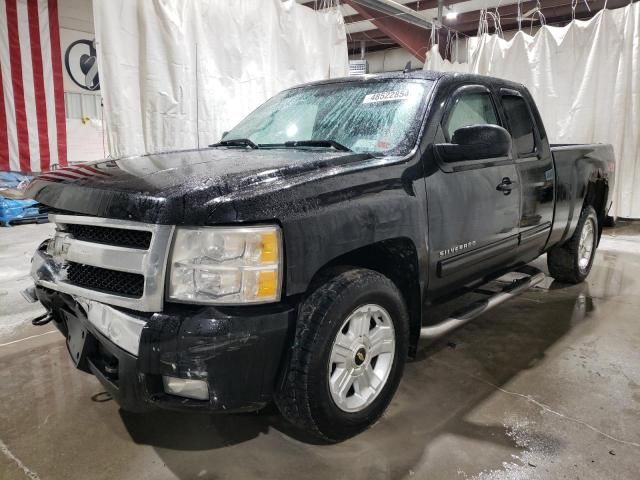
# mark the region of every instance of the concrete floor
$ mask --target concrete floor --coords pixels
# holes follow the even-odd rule
[[[272,409],[260,414],[226,416],[184,415],[162,412],[140,416],[121,412],[92,376],[74,370],[61,336],[50,326],[35,328],[28,323],[40,310],[23,302],[17,291],[29,283],[27,276],[30,253],[51,230],[51,225],[29,225],[0,230],[0,479],[163,479],[167,478],[264,479],[387,479],[392,478],[459,479],[624,479],[638,478],[640,459],[640,224],[630,224],[605,232],[589,281],[577,286],[550,285],[532,290],[494,310],[438,342],[421,347],[419,359],[409,364],[397,395],[383,419],[369,431],[343,444],[328,446],[305,443]],[[543,258],[535,266],[545,266]]]

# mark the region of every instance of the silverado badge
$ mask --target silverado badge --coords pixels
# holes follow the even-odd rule
[[[475,240],[468,242],[450,247],[440,251],[438,256],[442,257],[463,250],[470,248],[475,247],[477,243]]]

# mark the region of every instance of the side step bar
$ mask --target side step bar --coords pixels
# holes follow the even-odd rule
[[[542,282],[545,278],[545,273],[532,267],[527,267],[519,273],[525,273],[530,276],[517,279],[508,284],[499,292],[486,299],[475,302],[441,322],[435,325],[424,327],[420,330],[420,339],[432,339],[437,338],[467,323],[500,304],[529,289]]]

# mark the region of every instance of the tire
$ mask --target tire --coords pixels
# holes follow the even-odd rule
[[[401,293],[391,280],[376,272],[364,269],[352,269],[338,274],[317,288],[301,305],[290,361],[282,386],[276,395],[276,403],[283,416],[298,428],[324,441],[339,442],[360,433],[375,423],[383,413],[393,397],[403,373],[409,343],[409,316]],[[376,355],[373,340],[365,346],[359,342],[369,342],[369,337],[378,339],[383,331],[386,340],[383,348],[387,352]],[[381,381],[376,388],[362,388],[370,377]],[[352,386],[346,389],[349,378],[353,378]],[[350,341],[348,350],[341,348]],[[374,369],[377,373],[374,378],[370,374]],[[354,329],[363,334],[356,336]],[[334,363],[335,358],[345,360]],[[393,341],[393,352],[389,353]],[[360,390],[356,396],[356,386]]]
[[[595,254],[598,241],[598,218],[596,213],[592,206],[586,205],[583,209],[574,233],[572,237],[562,245],[556,246],[549,251],[547,257],[547,263],[551,276],[561,282],[575,284],[579,283],[585,280],[591,270]],[[591,248],[589,256],[585,262],[585,254],[584,245]],[[584,235],[589,235],[588,230],[592,231],[590,236],[581,247],[581,240]]]

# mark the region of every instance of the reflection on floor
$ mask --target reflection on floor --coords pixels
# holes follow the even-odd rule
[[[160,412],[140,416],[119,411],[93,377],[74,370],[59,334],[29,326],[28,320],[39,313],[39,308],[25,304],[16,292],[28,283],[28,258],[40,239],[50,233],[51,225],[17,227],[0,233],[0,479],[170,478],[277,479],[347,478],[351,480],[399,478],[441,479],[562,478],[637,478],[640,436],[640,224],[624,224],[605,232],[591,276],[583,285],[567,286],[548,282],[499,307],[435,343],[422,345],[417,359],[409,364],[400,388],[387,414],[373,429],[341,445],[327,446],[310,444],[287,426],[272,408],[258,414],[225,416],[189,415]],[[546,270],[544,257],[534,264]]]

